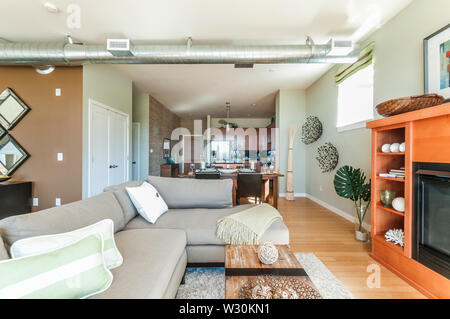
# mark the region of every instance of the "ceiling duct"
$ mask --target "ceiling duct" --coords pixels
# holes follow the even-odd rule
[[[95,64],[229,64],[240,65],[286,63],[351,63],[357,59],[358,53],[354,51],[349,55],[332,55],[335,41],[330,40],[327,44],[317,44],[311,43],[300,45],[193,45],[189,46],[183,45],[133,45],[128,39],[110,39],[107,47],[100,45],[80,44],[64,42],[58,43],[26,43],[0,42],[0,65],[72,65]]]

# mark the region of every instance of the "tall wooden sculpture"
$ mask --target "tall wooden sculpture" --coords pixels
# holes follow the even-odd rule
[[[287,171],[286,188],[286,200],[293,200],[295,199],[293,186],[293,152],[294,140],[295,134],[297,129],[295,125],[291,125],[289,129],[289,140],[288,161]]]

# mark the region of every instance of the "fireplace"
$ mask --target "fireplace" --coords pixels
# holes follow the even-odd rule
[[[413,258],[424,265],[449,279],[450,279],[450,164],[444,163],[414,163],[414,217]]]

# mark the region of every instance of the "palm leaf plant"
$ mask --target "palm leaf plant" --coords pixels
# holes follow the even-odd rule
[[[354,202],[358,223],[358,228],[359,232],[363,232],[363,221],[367,212],[371,199],[371,183],[370,179],[366,184],[366,177],[364,172],[360,169],[356,169],[347,165],[340,168],[336,173],[334,180],[334,185],[336,193],[341,197],[350,199]],[[367,204],[364,206],[364,201]]]

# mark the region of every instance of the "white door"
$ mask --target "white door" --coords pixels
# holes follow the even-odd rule
[[[127,161],[127,118],[121,114],[115,113],[110,111],[110,123],[109,146],[109,182],[108,186],[120,184],[126,181],[128,168]]]
[[[109,161],[109,114],[107,110],[92,104],[91,110],[90,137],[90,144],[91,148],[90,155],[90,169],[88,174],[90,179],[89,188],[89,197],[103,192],[104,188],[108,186],[109,178],[109,169],[108,165]]]
[[[132,123],[132,176],[133,180],[139,180],[140,178],[140,123]]]
[[[90,100],[89,107],[89,149],[88,188],[88,197],[96,195],[102,192],[105,187],[122,183],[128,181],[128,116],[97,102]]]

